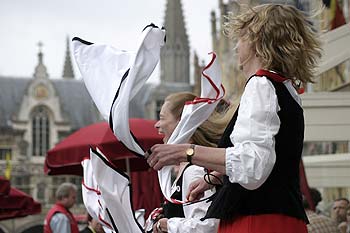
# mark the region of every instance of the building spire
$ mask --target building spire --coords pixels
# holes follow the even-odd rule
[[[65,60],[63,69],[63,73],[62,77],[65,78],[70,79],[74,79],[74,75],[72,63],[71,61],[70,50],[69,44],[70,44],[69,36],[67,36],[66,41],[66,49]]]
[[[160,62],[161,72],[161,83],[182,83],[189,84],[189,64],[190,66],[189,57],[189,47],[188,36],[186,31],[182,9],[181,0],[167,0],[165,16],[165,21],[164,25],[167,31],[167,39],[166,44],[162,47],[161,52],[161,58]]]
[[[46,66],[43,63],[43,55],[42,50],[43,44],[40,40],[37,45],[38,45],[39,50],[38,55],[38,64],[35,69],[34,76],[36,78],[46,78],[50,77],[48,75]]]

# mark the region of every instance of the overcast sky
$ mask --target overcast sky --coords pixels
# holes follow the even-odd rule
[[[51,78],[57,78],[62,76],[67,34],[71,37],[78,36],[91,42],[108,44],[121,49],[134,50],[139,35],[144,26],[152,22],[158,25],[162,25],[164,20],[166,0],[0,0],[0,76],[31,77],[37,64],[38,40],[43,42],[44,63]],[[191,49],[191,61],[193,56],[193,51],[196,50],[201,59],[209,60],[207,53],[211,51],[210,20],[210,11],[218,8],[218,0],[182,0],[184,16]],[[76,69],[75,73],[79,75]]]

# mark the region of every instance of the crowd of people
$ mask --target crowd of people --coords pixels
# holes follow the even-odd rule
[[[333,232],[349,233],[349,200],[345,198],[334,200],[331,219],[310,209],[308,203],[304,202],[299,187],[299,166],[301,159],[304,135],[304,119],[299,93],[302,85],[312,82],[313,72],[321,55],[321,43],[307,16],[293,6],[276,4],[265,4],[250,8],[238,15],[229,15],[225,28],[225,33],[228,37],[237,41],[237,58],[241,69],[247,79],[243,94],[237,109],[230,108],[222,113],[225,117],[210,118],[200,126],[187,144],[166,144],[180,119],[182,109],[186,102],[195,99],[194,95],[187,93],[172,94],[166,99],[160,113],[160,119],[155,126],[164,137],[164,144],[155,145],[146,153],[148,165],[158,171],[165,166],[172,165],[176,167],[172,198],[197,202],[201,198],[211,196],[209,202],[199,202],[188,206],[166,203],[154,222],[153,232],[213,232],[262,233],[275,232],[280,233]],[[69,210],[74,202],[77,190],[69,185],[64,185],[57,190],[57,204],[49,211],[45,225],[45,232],[79,232]],[[313,189],[312,194],[315,206],[321,199],[319,193]],[[223,127],[222,120],[230,116]]]

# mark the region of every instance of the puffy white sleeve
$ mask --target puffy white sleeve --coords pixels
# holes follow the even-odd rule
[[[183,206],[185,218],[170,218],[168,221],[168,233],[210,233],[217,232],[219,221],[218,219],[207,219],[203,221],[199,220],[204,217],[210,204],[210,202],[203,201],[189,205],[185,205]],[[198,179],[202,179],[205,173],[204,168],[192,165],[185,169],[183,176],[182,191],[182,197],[184,201],[190,184],[194,181]],[[205,192],[205,197],[208,197],[212,195],[214,191],[209,190]]]
[[[280,126],[280,120],[277,114],[280,109],[273,84],[265,77],[252,77],[246,86],[240,102],[237,120],[230,138],[234,146],[226,149],[226,174],[229,178],[230,182],[234,183],[238,183],[247,189],[253,190],[258,188],[264,183],[271,172],[276,161],[275,144],[275,137],[279,130]]]

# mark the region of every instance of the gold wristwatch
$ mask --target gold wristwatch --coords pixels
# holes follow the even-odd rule
[[[194,156],[195,152],[195,144],[191,144],[189,148],[187,149],[186,150],[187,160],[191,165],[192,163],[192,157]]]

